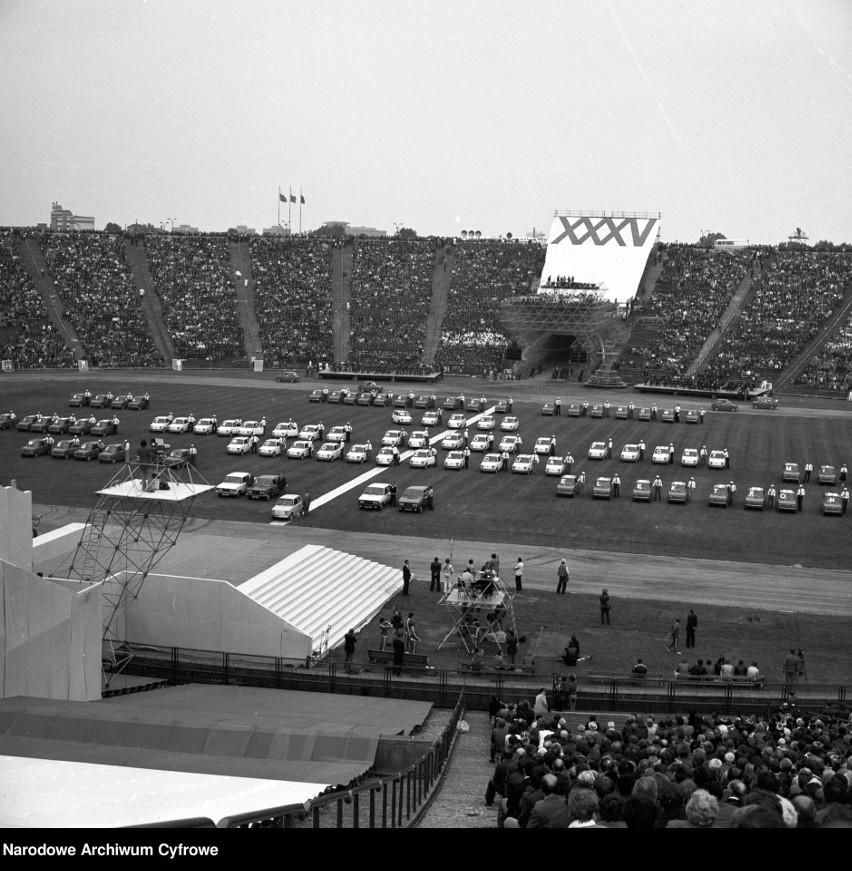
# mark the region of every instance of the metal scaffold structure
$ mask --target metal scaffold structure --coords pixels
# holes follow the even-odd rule
[[[151,469],[153,477],[147,480],[139,465],[127,463],[98,494],[99,498],[91,511],[81,538],[69,561],[55,572],[55,576],[90,583],[102,582],[104,591],[104,674],[107,687],[111,676],[120,673],[132,656],[121,642],[122,618],[130,603],[137,598],[145,580],[155,566],[175,544],[188,516],[195,496],[213,489],[190,464],[182,468],[159,466]]]
[[[494,642],[502,654],[505,650],[507,628],[516,631],[513,601],[515,593],[496,574],[489,570],[478,571],[477,577],[466,581],[463,573],[456,586],[445,592],[439,602],[449,610],[453,623],[452,627],[440,644],[438,650],[453,636],[458,636],[467,652],[471,654],[485,642]]]

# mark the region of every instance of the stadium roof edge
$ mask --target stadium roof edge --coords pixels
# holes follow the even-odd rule
[[[630,212],[594,210],[555,210],[554,217],[597,217],[604,218],[608,217],[615,218],[642,218],[647,219],[654,218],[661,219],[661,212]]]

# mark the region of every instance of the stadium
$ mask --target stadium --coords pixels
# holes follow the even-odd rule
[[[38,526],[30,565],[65,586],[105,583],[100,614],[82,621],[103,659],[75,669],[55,648],[73,614],[56,605],[55,628],[23,636],[7,630],[5,686],[19,725],[46,704],[37,697],[77,700],[72,711],[50,708],[51,717],[80,717],[79,699],[119,698],[165,682],[188,697],[161,703],[194,707],[193,685],[233,683],[252,686],[422,700],[403,730],[424,728],[423,702],[442,726],[439,755],[452,753],[457,719],[471,723],[494,695],[510,704],[534,696],[545,682],[554,707],[564,674],[576,674],[579,709],[629,724],[628,712],[759,719],[793,703],[817,716],[845,717],[848,649],[850,539],[840,529],[847,517],[824,514],[825,492],[844,493],[848,427],[842,335],[850,329],[852,255],[786,246],[731,250],[663,245],[648,231],[636,247],[600,244],[600,230],[565,237],[566,213],[556,212],[548,245],[503,240],[291,238],[273,240],[209,234],[171,236],[6,229],[3,233],[5,332],[3,396],[12,419],[2,434],[2,478],[30,497]],[[435,466],[414,470],[403,440],[399,466],[294,460],[284,454],[231,456],[228,439],[183,428],[164,432],[165,449],[197,451],[188,473],[163,466],[180,512],[138,516],[136,493],[125,489],[140,470],[135,451],[159,419],[264,422],[260,445],[285,420],[351,429],[351,442],[379,447],[400,413],[411,436],[429,411],[443,414],[426,439],[436,447]],[[39,412],[46,422],[107,414],[84,406],[105,396],[119,424],[115,438],[131,446],[122,469],[22,455],[23,421]],[[400,752],[373,735],[370,763],[305,774],[306,761],[290,760],[286,782],[305,777],[308,790],[270,816],[268,800],[223,817],[229,824],[306,819],[302,801],[313,799],[307,824],[329,826],[337,788],[360,783],[367,798]],[[444,468],[446,422],[459,408],[474,436],[481,420],[517,418],[530,449],[539,436],[549,443],[534,474],[479,475],[481,453],[468,451],[469,468]],[[485,565],[499,552],[507,607],[498,631],[467,628],[467,605],[455,607],[444,578],[427,593],[430,562]],[[277,522],[268,501],[220,498],[213,489],[236,468],[285,476],[281,492],[309,499],[310,513]],[[426,481],[434,488],[434,512],[360,511],[356,500],[370,481],[392,482],[399,493]],[[663,649],[672,618],[700,613],[698,636],[711,676],[678,678],[679,657]],[[400,674],[377,654],[380,622],[410,608],[417,614],[418,642]],[[633,501],[634,484],[661,471],[648,461],[656,444],[672,444],[663,487],[694,478],[688,503]],[[767,500],[788,462],[799,463],[805,505],[790,518]],[[267,587],[297,599],[291,576],[318,591],[301,622],[260,598]],[[680,465],[682,451],[703,446],[729,453],[725,470]],[[589,477],[589,490],[568,500],[556,497],[567,457]],[[807,671],[792,684],[779,671],[788,647],[807,651]],[[552,606],[557,565],[564,556],[570,564],[570,607]],[[724,660],[761,664],[761,681],[723,679]],[[591,499],[592,482],[623,476],[621,498]],[[736,496],[721,510],[708,506],[708,492],[737,481]],[[567,220],[611,228],[630,218],[589,212]],[[602,588],[614,602],[614,625],[596,626]],[[636,464],[621,461],[622,445],[645,443],[649,454]],[[221,594],[223,584],[247,593],[263,616]],[[413,570],[410,605],[399,596],[404,558]],[[834,487],[809,479],[808,467],[835,471]],[[806,308],[815,312],[805,330],[782,330]],[[559,662],[569,637],[577,639],[583,658]],[[586,457],[588,444],[616,445],[602,461]],[[523,642],[509,663],[505,640],[509,627]],[[763,487],[759,511],[744,510],[750,488]],[[340,590],[323,575],[329,560],[340,563]],[[344,635],[354,628],[360,655],[347,658]],[[512,581],[517,553],[524,563],[522,591]],[[22,649],[45,669],[20,669]],[[101,747],[97,764],[116,765],[115,753]],[[422,826],[442,816],[433,810],[412,816]],[[632,668],[640,659],[649,671],[638,686]],[[129,542],[148,536],[154,541],[142,553]],[[129,397],[145,394],[144,408],[126,407]],[[736,412],[712,410],[726,396]],[[331,793],[317,799],[317,776]],[[215,705],[234,706],[230,690]],[[7,597],[17,580],[6,572]]]

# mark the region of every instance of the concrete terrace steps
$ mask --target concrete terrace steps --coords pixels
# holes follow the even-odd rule
[[[429,314],[427,318],[422,357],[421,362],[428,365],[433,365],[440,345],[443,323],[448,307],[448,297],[452,276],[455,257],[453,246],[446,246],[436,249],[433,269],[432,292]]]
[[[126,238],[124,245],[125,256],[130,267],[137,287],[146,290],[141,302],[141,306],[149,326],[149,332],[163,362],[168,366],[175,357],[175,351],[164,320],[161,303],[157,294],[143,240],[138,238],[137,244],[133,244]]]
[[[351,628],[359,628],[373,618],[400,586],[401,576],[398,568],[393,568],[319,545],[307,545],[241,585],[239,590],[288,623],[311,637],[315,649],[319,647],[326,628],[331,626],[327,642],[329,649],[341,643],[346,632]]]
[[[350,343],[350,330],[349,303],[351,295],[351,281],[354,259],[354,245],[348,244],[341,248],[335,247],[332,252],[332,288],[333,310],[333,353],[335,361],[344,361],[348,359]]]
[[[248,242],[239,242],[231,240],[229,246],[230,266],[235,293],[237,314],[243,334],[245,352],[247,360],[254,356],[263,357],[263,352],[259,329],[256,316],[253,278],[251,270],[251,256]]]

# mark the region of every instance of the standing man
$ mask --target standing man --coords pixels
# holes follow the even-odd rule
[[[791,648],[784,661],[782,669],[782,673],[784,677],[785,685],[785,690],[789,691],[794,689],[797,681],[799,669],[799,660],[794,648]]]
[[[491,568],[497,577],[500,577],[500,559],[496,553],[492,553],[490,561]]]
[[[704,424],[705,413],[706,414],[705,410],[702,405],[699,410],[699,420],[700,424]]]
[[[252,454],[257,453],[257,447],[259,440],[256,435],[252,435],[251,437],[250,448]]]
[[[697,486],[695,480],[694,476],[691,476],[689,481],[687,484],[687,497],[688,501],[692,501],[694,499],[696,487]]]
[[[309,491],[307,491],[303,500],[304,512],[305,515],[308,515],[310,511],[311,500],[311,496]]]
[[[770,483],[767,489],[766,494],[766,499],[767,507],[771,509],[775,506],[776,494],[776,490],[774,484]]]
[[[416,631],[414,617],[414,612],[409,612],[405,625],[405,629],[407,642],[407,652],[414,654],[417,652],[417,642],[421,641]]]
[[[606,588],[605,587],[599,597],[601,620],[602,625],[610,625],[610,611],[611,607],[610,602],[610,597]]]
[[[847,479],[848,472],[847,467],[845,463],[843,463],[840,469],[840,483],[846,483]]]
[[[679,647],[680,619],[676,617],[670,629],[670,638],[669,643],[666,647],[666,652],[676,652],[679,656],[682,652],[678,649]]]
[[[465,428],[463,436],[464,442],[464,447],[467,448],[469,443],[469,432],[467,428]]]
[[[450,557],[446,557],[442,571],[443,573],[444,591],[447,592],[452,588],[453,581],[454,569]]]
[[[811,474],[813,470],[813,465],[809,462],[805,464],[804,477],[804,484],[810,481]]]
[[[661,501],[662,481],[659,475],[657,475],[654,480],[652,484],[653,494],[652,501]]]
[[[554,404],[554,416],[561,416],[561,398],[557,397]]]
[[[613,498],[620,498],[620,478],[617,472],[613,476],[612,480],[613,490]]]
[[[569,579],[569,572],[566,559],[563,558],[558,569],[558,583],[556,593],[559,594],[566,594],[567,590],[567,586]]]
[[[849,492],[845,484],[841,492],[842,508],[842,512],[844,515],[847,511],[849,500]]]
[[[402,630],[398,628],[392,641],[393,657],[393,675],[400,675],[404,661],[405,647],[405,643],[402,636]]]
[[[441,592],[441,564],[439,559],[436,555],[430,565],[431,575],[430,588],[430,592]]]
[[[607,457],[609,460],[612,456],[613,441],[612,437],[609,437],[607,443]]]
[[[395,483],[391,483],[389,488],[390,502],[390,507],[394,508],[397,507],[397,488]]]
[[[521,557],[518,557],[517,563],[515,567],[515,581],[516,591],[522,591],[522,580],[524,565]]]
[[[690,609],[686,621],[686,648],[695,648],[695,635],[697,627],[697,616],[692,608]]]
[[[706,466],[708,453],[706,448],[703,444],[699,452],[699,466]]]
[[[730,460],[729,453],[727,448],[725,448],[723,452],[724,453],[725,467],[726,469],[730,469]]]
[[[344,637],[345,669],[347,673],[351,673],[351,664],[354,656],[357,639],[354,628],[350,628],[349,632]]]
[[[465,446],[463,450],[464,464],[465,469],[469,468],[469,464],[471,453],[469,448],[465,442]]]
[[[412,574],[411,570],[409,566],[409,561],[405,559],[402,571],[403,583],[402,596],[409,596],[409,587]]]
[[[146,440],[143,439],[137,452],[137,458],[139,465],[143,484],[143,488],[147,489],[147,484],[149,473],[152,479],[155,477],[152,469],[152,454],[151,449]]]
[[[798,488],[796,493],[797,499],[797,511],[801,512],[803,508],[803,501],[806,495],[804,486],[800,484]]]
[[[643,439],[640,439],[639,446],[640,456],[640,460],[644,460],[645,452],[646,447]]]

